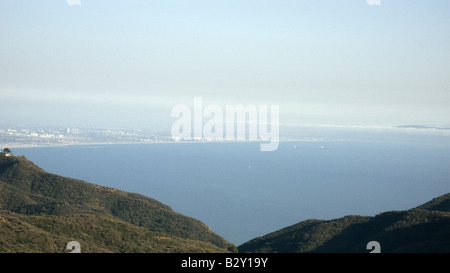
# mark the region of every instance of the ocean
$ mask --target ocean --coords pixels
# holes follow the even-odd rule
[[[215,232],[236,245],[306,219],[331,219],[349,215],[365,215],[372,216],[385,211],[410,209],[443,194],[450,192],[450,144],[440,143],[415,143],[360,141],[282,141],[276,152],[261,152],[259,143],[249,142],[172,143],[83,145],[59,147],[13,148],[14,155],[24,155],[45,170],[49,172],[127,191],[139,193],[156,199],[170,206],[176,211],[203,221]]]

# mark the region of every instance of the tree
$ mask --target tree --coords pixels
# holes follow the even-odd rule
[[[11,150],[9,148],[5,148],[4,150],[3,148],[3,153],[6,154],[11,154]]]

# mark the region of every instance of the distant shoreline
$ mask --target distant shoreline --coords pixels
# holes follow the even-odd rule
[[[80,146],[99,145],[118,145],[141,144],[169,144],[174,143],[172,144],[187,143],[198,143],[196,144],[205,143],[241,143],[245,142],[260,143],[265,143],[262,141],[238,140],[227,141],[214,140],[210,141],[163,141],[141,142],[100,142],[84,143],[62,144],[47,144],[49,145],[41,144],[37,144],[35,145],[31,144],[27,144],[19,145],[15,144],[7,145],[9,144],[2,145],[11,149],[18,148],[33,148],[56,147]],[[298,141],[296,140],[282,140],[285,141]]]
[[[393,141],[397,142],[410,141],[423,136],[439,137],[444,139],[450,137],[450,130],[446,128],[431,127],[415,125],[404,125],[395,127],[357,126],[334,126],[330,125],[314,126],[305,125],[301,126],[294,126],[290,129],[296,127],[305,131],[300,135],[298,131],[294,132],[290,131],[283,136],[280,136],[279,142],[311,142],[334,141],[369,141],[373,142],[386,141]],[[80,138],[72,139],[61,139],[61,143],[48,142],[48,143],[37,141],[34,143],[30,138],[30,142],[23,138],[16,142],[15,139],[4,138],[4,142],[2,141],[2,135],[0,135],[0,148],[30,148],[53,147],[62,147],[86,145],[105,145],[146,144],[169,143],[239,143],[244,142],[267,143],[271,141],[253,140],[225,140],[172,140],[165,136],[158,139],[148,139],[149,135],[144,139],[123,139],[122,142],[120,138],[114,139],[106,139],[103,141],[97,141],[88,137],[87,139]],[[126,134],[120,130],[119,134]],[[49,133],[55,134],[58,132],[50,132]],[[337,129],[331,131],[328,129]]]
[[[7,147],[11,149],[20,148],[52,148],[74,146],[79,146],[102,145],[118,145],[141,144],[175,144],[190,143],[194,144],[211,143],[267,143],[267,141],[253,140],[213,140],[209,141],[160,141],[138,142],[106,142],[78,143],[56,144],[35,144],[37,145],[29,144],[10,144],[12,145],[5,144],[1,144],[1,147]],[[327,139],[311,138],[309,139],[287,139],[279,140],[279,142],[313,142],[336,141],[358,141],[351,139]]]
[[[279,139],[279,143],[286,142],[396,142],[400,143],[409,142],[420,142],[424,144],[422,136],[438,137],[446,143],[450,136],[443,129],[443,134],[418,134],[414,133],[410,134],[408,133],[406,138],[400,138],[399,135],[382,135],[379,137],[375,135],[367,136],[361,136],[355,135],[355,137],[350,136],[334,137],[327,137],[323,136],[299,138],[293,137],[286,137]],[[253,140],[182,140],[176,141],[161,140],[159,141],[132,141],[116,142],[112,141],[108,142],[90,142],[68,143],[34,144],[6,143],[0,143],[0,148],[8,148],[12,149],[21,148],[39,148],[52,147],[52,148],[73,146],[106,145],[118,145],[141,144],[169,144],[192,143],[200,144],[201,143],[267,143],[271,141]],[[442,144],[442,141],[435,142],[436,138],[428,143],[431,144]],[[408,128],[402,130],[418,130],[423,132],[423,129],[416,129]]]

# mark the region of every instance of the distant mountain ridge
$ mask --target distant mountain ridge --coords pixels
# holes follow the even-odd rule
[[[421,125],[411,125],[407,124],[409,125],[401,125],[396,127],[399,128],[404,128],[421,129],[428,129],[445,130],[450,130],[450,128],[436,127]]]
[[[84,238],[84,243],[91,251],[110,252],[225,252],[236,247],[210,230],[208,226],[196,219],[179,214],[166,205],[156,200],[139,194],[126,192],[48,173],[23,157],[0,155],[0,252],[19,251],[30,252],[63,251],[65,246],[60,244],[66,239],[77,240],[76,234],[80,235],[79,239]],[[44,236],[48,249],[43,248],[37,243],[25,240],[19,230],[28,232],[30,238],[40,238],[37,234]],[[100,238],[93,238],[90,234],[90,230]],[[133,238],[132,242],[120,238],[125,237]],[[75,222],[79,223],[78,228]]]
[[[270,253],[274,252],[285,253],[316,252],[338,253],[359,253],[370,252],[366,248],[368,242],[373,241],[379,242],[381,246],[381,252],[400,252],[404,253],[415,252],[450,252],[450,192],[432,200],[416,208],[403,211],[393,211],[382,213],[373,217],[352,215],[332,220],[307,220],[254,239],[239,246],[239,252],[263,252]]]

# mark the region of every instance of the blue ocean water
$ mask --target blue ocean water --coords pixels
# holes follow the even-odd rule
[[[48,172],[84,180],[93,183],[139,193],[156,199],[170,206],[176,211],[203,221],[215,232],[231,242],[238,245],[254,238],[306,219],[332,219],[351,214],[374,215],[384,211],[409,209],[440,195],[450,192],[450,145],[444,144],[330,141],[326,142],[281,142],[278,150],[273,152],[260,152],[258,143],[247,142],[237,143],[174,143],[124,144],[29,148],[17,148],[12,151],[17,155],[24,155]]]

